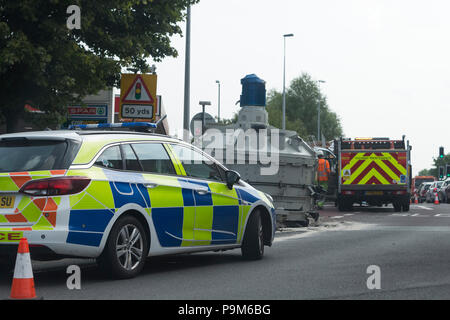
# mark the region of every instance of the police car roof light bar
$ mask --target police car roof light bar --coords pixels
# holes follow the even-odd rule
[[[139,131],[147,129],[156,129],[161,122],[168,116],[166,115],[155,123],[147,122],[135,122],[113,123],[105,123],[95,124],[77,125],[73,125],[69,126],[69,130],[77,130],[77,129],[81,130],[106,129],[123,128],[139,130]]]

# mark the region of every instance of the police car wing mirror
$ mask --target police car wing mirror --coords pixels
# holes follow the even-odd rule
[[[225,176],[226,174],[226,181],[227,185],[230,190],[234,187],[232,186],[237,183],[240,179],[240,175],[236,171],[228,170],[230,171],[226,171]]]

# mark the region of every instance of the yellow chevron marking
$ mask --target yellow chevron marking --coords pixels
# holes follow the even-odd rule
[[[403,174],[406,174],[406,168],[399,164],[397,160],[389,153],[382,153],[382,156],[378,156],[372,153],[368,156],[364,156],[362,152],[361,154],[356,155],[346,166],[341,169],[341,177],[346,169],[351,171],[351,176],[346,178],[348,179],[342,183],[347,185],[352,184],[357,177],[373,162],[374,162],[390,177],[394,180],[398,181],[401,178],[395,174],[382,160],[386,160],[390,162],[397,170]],[[373,169],[357,184],[365,184],[368,180],[374,176],[383,184],[391,184],[391,182],[387,181],[377,170]],[[364,160],[364,163],[356,170],[352,172],[351,170],[356,163],[361,160]]]
[[[368,181],[374,176],[383,184],[390,184],[390,182],[385,179],[376,169],[372,168],[366,175],[363,179],[362,178],[358,184],[367,184]]]

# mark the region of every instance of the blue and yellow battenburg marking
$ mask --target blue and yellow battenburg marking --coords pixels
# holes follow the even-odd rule
[[[150,174],[120,172],[99,168],[91,169],[84,173],[103,179],[94,181],[81,193],[70,197],[70,206],[69,233],[67,239],[68,243],[92,246],[99,246],[105,230],[114,215],[122,206],[132,203],[144,209],[151,216],[161,247],[183,247],[224,244],[233,244],[241,241],[244,230],[244,225],[252,203],[259,200],[260,196],[238,187],[229,190],[224,183],[207,182],[187,177],[165,176]],[[75,170],[67,175],[80,174],[80,170]]]

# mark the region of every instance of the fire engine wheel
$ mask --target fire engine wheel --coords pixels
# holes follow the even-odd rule
[[[338,210],[342,212],[345,211],[352,211],[353,207],[353,203],[347,200],[341,200],[343,199],[339,200],[338,201]]]
[[[404,201],[402,205],[402,211],[404,212],[408,212],[410,209],[410,205],[409,201]]]
[[[401,201],[397,200],[393,202],[394,211],[397,212],[401,212],[402,210],[403,205]],[[408,209],[409,211],[409,208]]]

